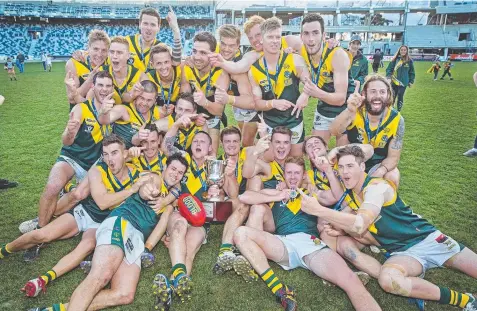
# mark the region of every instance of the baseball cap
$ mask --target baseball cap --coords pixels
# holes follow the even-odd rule
[[[351,42],[355,41],[359,41],[361,43],[362,41],[360,36],[356,34],[354,35],[352,35],[350,41]]]

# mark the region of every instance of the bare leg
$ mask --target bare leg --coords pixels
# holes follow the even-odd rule
[[[173,266],[179,263],[185,263],[186,257],[186,237],[187,229],[188,225],[186,220],[178,213],[173,213],[170,217],[167,230],[170,236],[169,253],[171,260],[172,267]]]
[[[398,168],[396,168],[388,172],[383,176],[384,178],[385,179],[391,181],[396,186],[396,190],[399,186],[400,180],[400,172]]]
[[[91,271],[85,279],[76,289],[73,293],[68,306],[68,311],[83,311],[87,309],[99,291],[105,287],[111,280],[123,261],[124,253],[120,247],[112,245],[101,245],[96,248],[93,258]]]
[[[22,250],[27,249],[39,244],[49,242],[60,239],[66,239],[72,237],[78,233],[78,228],[76,222],[74,218],[71,214],[65,214],[48,224],[44,227],[40,229],[29,232],[21,236],[12,242],[8,244],[8,250],[11,252],[16,252]]]
[[[313,273],[322,278],[335,284],[341,288],[346,292],[356,311],[362,311],[381,310],[378,304],[366,289],[359,279],[349,268],[341,257],[337,253],[330,249],[325,248],[308,255],[304,257],[304,261]]]
[[[338,254],[339,254],[360,270],[365,272],[374,278],[378,279],[381,269],[381,264],[373,257],[361,252],[361,249],[364,248],[364,245],[360,243],[353,238],[348,236],[338,236],[337,250]]]
[[[136,264],[128,264],[124,259],[111,280],[111,288],[109,289],[102,290],[95,296],[88,309],[89,310],[101,310],[109,307],[121,305],[125,305],[133,303],[140,274],[141,268]]]
[[[262,204],[252,205],[250,209],[250,214],[246,224],[247,228],[248,227],[254,228],[261,231],[274,232],[275,230],[275,225],[273,220],[273,216],[270,208],[266,205]]]
[[[202,227],[189,227],[187,230],[186,239],[185,237],[186,243],[186,258],[185,263],[188,275],[191,275],[192,268],[194,259],[204,241],[205,237],[205,229]]]
[[[208,129],[208,132],[211,137],[212,141],[212,156],[216,157],[218,151],[219,145],[219,130],[215,129]]]
[[[245,147],[252,146],[254,145],[254,141],[257,131],[257,122],[247,122],[243,124],[242,135],[242,146]]]
[[[324,224],[328,223],[327,222],[319,218],[317,227],[319,232],[320,232],[320,239],[330,248],[335,251],[337,251],[337,237],[331,236],[326,233],[323,229],[324,229]]]
[[[324,139],[327,145],[330,139],[331,135],[329,131],[330,130],[314,130],[313,128],[312,133],[312,135],[318,135]]]
[[[299,143],[297,144],[293,144],[291,148],[290,155],[290,156],[294,156],[299,157],[303,156],[303,143]]]
[[[477,254],[468,248],[464,248],[461,252],[455,255],[445,262],[444,265],[446,267],[458,270],[472,277],[477,279]]]
[[[79,185],[71,191],[72,192],[67,193],[58,200],[55,212],[54,213],[55,216],[59,216],[75,207],[82,200],[87,198],[90,193],[88,178],[82,180]]]
[[[45,188],[40,199],[39,206],[39,226],[42,227],[46,226],[49,222],[56,209],[57,199],[58,201],[58,196],[61,190],[74,175],[74,170],[68,163],[64,162],[56,162],[52,168]]]
[[[78,266],[85,257],[92,253],[96,245],[96,239],[95,235],[96,233],[96,229],[90,229],[84,232],[80,242],[75,249],[62,258],[61,257],[60,261],[51,269],[55,271],[57,277],[61,276],[72,270]]]
[[[233,200],[234,210],[233,212],[227,220],[224,227],[222,238],[222,244],[233,244],[233,236],[234,232],[237,228],[243,224],[248,215],[250,210],[249,206],[239,202],[238,200]]]

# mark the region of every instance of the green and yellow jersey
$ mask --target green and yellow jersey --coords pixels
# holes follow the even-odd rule
[[[160,174],[164,171],[166,164],[167,158],[165,154],[163,152],[159,151],[158,155],[153,160],[149,161],[147,159],[143,154],[142,156],[133,158],[131,162],[138,168],[140,172],[147,171],[156,172]]]
[[[246,148],[241,148],[241,149],[238,155],[238,160],[236,164],[235,172],[235,176],[237,180],[237,182],[239,186],[239,194],[243,194],[246,190],[247,183],[247,179],[243,177],[242,170],[243,172],[243,165],[246,159]],[[225,154],[224,154],[220,156],[219,155],[218,160],[226,160],[226,158]]]
[[[237,83],[234,79],[233,81],[230,77],[229,87],[227,91],[228,94],[234,96],[240,96],[240,94]],[[237,62],[241,60],[243,56],[243,55],[239,49],[232,60],[233,62]]]
[[[130,197],[120,206],[111,212],[110,217],[120,217],[133,225],[136,229],[142,233],[145,240],[151,234],[166,208],[163,208],[157,213],[149,206],[148,201],[141,198],[138,192]],[[159,197],[165,198],[169,192],[169,190],[166,186],[164,180],[161,185]]]
[[[116,81],[113,72],[112,66],[108,65],[104,66],[104,70],[106,70],[110,73],[113,78],[113,82],[114,90],[113,98],[116,104],[122,104],[122,95],[127,92],[130,91],[137,82],[140,82],[141,75],[141,71],[140,71],[135,67],[128,65],[127,73],[126,77],[120,85]]]
[[[271,168],[271,172],[269,176],[262,176],[261,180],[262,180],[263,185],[264,189],[276,189],[278,183],[285,181],[284,176],[284,172],[282,167],[278,162],[274,161],[267,163],[270,167]]]
[[[158,107],[154,106],[149,112],[149,117],[144,116],[136,110],[134,103],[125,103],[124,105],[129,115],[129,121],[117,120],[114,124],[113,128],[113,132],[119,136],[125,141],[126,146],[127,150],[133,146],[132,142],[132,138],[139,130],[144,124],[151,123],[160,119],[160,113]]]
[[[216,67],[212,67],[208,73],[201,78],[198,70],[194,67],[184,66],[184,71],[185,77],[191,87],[193,93],[197,90],[202,91],[208,100],[215,103],[215,95],[214,97],[217,82],[223,71],[221,68]],[[198,106],[197,114],[204,113],[210,116],[210,114],[203,106]]]
[[[334,82],[333,65],[332,67],[333,58],[336,53],[342,47],[335,47],[331,50],[328,46],[328,42],[323,46],[323,50],[319,64],[313,63],[311,57],[306,50],[305,46],[303,44],[299,54],[304,58],[310,71],[313,82],[316,83],[319,88],[326,92],[331,93],[335,93]],[[346,104],[344,103],[340,106],[334,106],[318,99],[317,111],[323,116],[329,118],[334,118],[342,112],[346,108]],[[348,98],[350,94],[354,92],[354,81],[351,77],[351,71],[348,69],[348,85],[346,98]]]
[[[101,161],[96,166],[100,172],[102,181],[107,190],[108,193],[116,193],[126,189],[130,189],[133,184],[139,177],[140,172],[134,164],[126,163],[128,171],[128,178],[122,182],[118,180],[111,171],[107,165],[107,164]],[[88,214],[95,222],[100,223],[109,215],[111,211],[118,207],[121,204],[108,208],[110,209],[101,210],[95,202],[91,195],[86,198],[86,199],[81,201],[81,204]]]
[[[307,171],[307,174],[311,183],[319,190],[331,190],[330,184],[328,178],[325,173],[323,173],[314,167],[313,169]],[[348,207],[355,211],[358,209],[357,203],[355,202],[355,198],[350,191],[347,191],[341,182],[341,185],[346,194],[346,195],[343,199],[344,202],[346,202]],[[336,205],[334,206],[329,206],[334,208]]]
[[[304,233],[318,237],[319,235],[317,228],[317,217],[304,213],[301,209],[301,203],[302,197],[297,191],[297,195],[295,198],[291,198],[286,202],[281,201],[270,203],[271,208],[276,229],[274,234],[281,235],[288,235],[296,233]],[[301,189],[306,195],[309,192],[305,189]]]
[[[387,157],[389,144],[392,139],[396,136],[401,116],[399,112],[389,107],[387,112],[380,121],[377,127],[366,126],[369,124],[366,108],[362,107],[358,111],[354,120],[347,128],[347,135],[350,143],[371,144],[374,148],[374,153],[371,159],[366,162],[366,172],[375,165],[382,162]]]
[[[160,77],[159,73],[157,73],[155,69],[152,69],[147,72],[148,79],[156,84],[158,91],[158,95],[156,103],[160,106],[164,106],[166,103],[175,105],[180,93],[180,89],[182,73],[180,72],[182,71],[180,66],[172,66],[173,74],[173,78],[171,83],[167,84],[163,84]]]
[[[195,161],[187,152],[185,158],[189,165],[188,169],[181,183],[181,193],[188,193],[197,197],[200,201],[204,201],[208,191],[206,170],[205,163],[199,167]]]
[[[415,214],[412,210],[399,196],[395,190],[393,198],[389,201],[384,203],[378,216],[374,222],[369,226],[368,230],[384,250],[390,253],[400,251],[404,251],[422,241],[430,234],[437,230],[433,225],[419,215]],[[372,178],[366,175],[362,193],[366,192],[366,188],[370,185],[372,180],[383,180],[378,178]],[[358,194],[354,193],[355,197]]]
[[[179,129],[177,134],[176,136],[176,140],[174,144],[175,147],[181,150],[188,152],[191,146],[194,137],[196,133],[203,130],[202,126],[197,126],[194,122],[190,127],[186,129],[182,128]],[[175,122],[176,120],[176,116],[170,115],[166,118],[168,118],[168,129],[170,129]]]
[[[79,80],[80,84],[80,86],[85,82],[94,68],[90,61],[90,59],[88,55],[85,62],[78,61],[73,58],[71,60],[73,65],[76,70],[76,74]],[[101,71],[104,70],[104,66],[101,66],[99,70]]]
[[[250,69],[252,76],[256,84],[260,86],[263,100],[284,99],[289,101],[295,104],[300,96],[298,72],[295,65],[293,55],[281,51],[276,68],[268,68],[264,57],[255,62]],[[273,109],[263,112],[263,117],[266,124],[272,128],[279,126],[286,126],[289,128],[293,128],[299,125],[303,120],[303,113],[297,118],[291,114],[293,107],[283,111]]]
[[[85,102],[78,104],[81,110],[80,128],[79,129],[72,145],[62,147],[60,154],[72,159],[84,169],[89,170],[94,163],[100,158],[102,151],[102,141],[104,137],[111,132],[111,127],[108,125],[101,125],[98,121],[98,113],[96,108],[94,105],[93,100],[86,100]]]
[[[129,50],[131,57],[129,61],[130,64],[137,68],[142,72],[146,72],[149,66],[150,62],[150,48],[144,51],[141,49],[140,38],[140,33],[135,35],[131,35],[126,37],[129,43]],[[152,47],[160,43],[160,41],[156,39],[151,46]]]

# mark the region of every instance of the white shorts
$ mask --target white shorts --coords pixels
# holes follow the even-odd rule
[[[294,127],[289,129],[292,131],[292,138],[291,143],[294,144],[298,144],[303,142],[304,140],[304,122],[302,121],[301,123]],[[273,128],[267,125],[267,131],[271,136],[273,129]]]
[[[309,269],[302,258],[316,251],[318,251],[328,246],[324,242],[318,239],[319,243],[317,245],[311,235],[304,233],[295,233],[288,235],[275,235],[284,245],[288,253],[288,263],[276,262],[285,270],[290,270],[299,267]]]
[[[220,117],[214,116],[206,121],[208,129],[215,129],[219,130],[220,129],[220,125],[221,119]]]
[[[78,204],[72,211],[71,209],[71,214],[74,216],[79,232],[84,232],[88,230],[89,229],[98,229],[101,224],[94,221],[83,207],[82,204]]]
[[[463,250],[463,246],[452,238],[447,236],[437,229],[436,231],[428,235],[424,240],[404,251],[391,253],[391,256],[408,256],[413,258],[420,262],[423,268],[423,272],[429,269],[440,267],[449,259]]]
[[[329,129],[330,127],[335,118],[329,118],[322,115],[316,110],[315,109],[314,119],[313,130],[324,131],[330,130]]]
[[[258,112],[254,110],[243,109],[239,108],[233,108],[234,114],[234,116],[237,122],[243,122],[247,123],[249,122],[253,122],[255,121],[251,121],[257,116]]]
[[[78,183],[80,182],[86,177],[87,171],[85,170],[78,164],[72,159],[66,156],[62,155],[61,154],[58,158],[69,164],[73,169],[74,170],[77,182]],[[95,163],[96,164],[98,161],[95,162]]]
[[[115,245],[123,248],[125,260],[129,265],[134,263],[141,267],[141,255],[144,250],[144,235],[126,220],[120,217],[109,217],[98,227],[96,234],[96,247],[103,245]]]

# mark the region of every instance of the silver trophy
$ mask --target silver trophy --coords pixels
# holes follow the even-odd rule
[[[219,187],[219,189],[223,186],[224,180],[224,173],[226,165],[226,161],[222,160],[212,159],[208,159],[206,162],[206,167],[207,183],[209,187],[215,185]],[[215,202],[221,201],[220,196],[216,195],[217,196],[209,196],[206,201]]]

